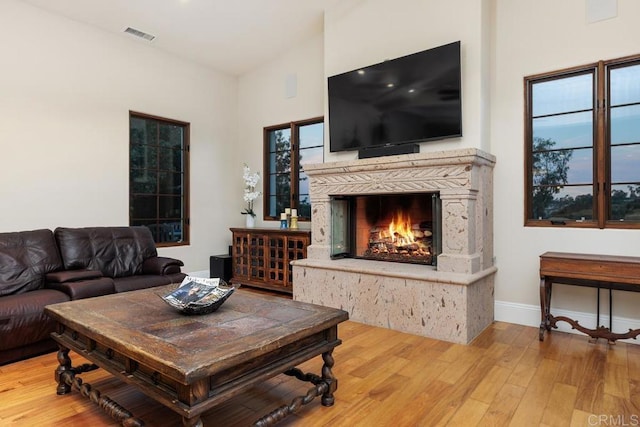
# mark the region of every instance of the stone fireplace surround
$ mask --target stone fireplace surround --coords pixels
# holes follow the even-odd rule
[[[497,270],[493,263],[493,176],[494,156],[473,148],[401,155],[341,162],[306,165],[305,171],[309,178],[312,213],[312,240],[306,259],[293,261],[293,296],[296,300],[344,309],[349,312],[351,320],[442,340],[465,344],[470,342],[494,320],[494,277]],[[360,259],[330,259],[331,229],[330,202],[331,196],[439,192],[442,203],[442,251],[437,260],[437,267]]]

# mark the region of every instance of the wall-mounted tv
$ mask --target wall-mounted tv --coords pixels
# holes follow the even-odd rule
[[[330,151],[362,150],[374,147],[389,146],[462,136],[460,41],[337,75],[328,77]]]

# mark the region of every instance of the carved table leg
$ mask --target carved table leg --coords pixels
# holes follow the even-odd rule
[[[335,401],[333,394],[337,389],[337,380],[333,374],[331,369],[334,365],[334,360],[332,355],[333,349],[327,352],[322,354],[322,356],[324,363],[322,370],[322,378],[324,382],[328,385],[327,391],[322,395],[321,402],[323,406],[332,406]]]
[[[272,426],[298,410],[304,405],[308,404],[316,397],[321,396],[321,402],[323,406],[332,406],[335,400],[333,394],[337,388],[337,380],[331,370],[334,364],[334,360],[332,356],[332,350],[322,354],[324,364],[322,370],[322,377],[309,373],[305,374],[297,368],[293,368],[284,372],[284,374],[295,377],[300,380],[313,383],[314,387],[310,388],[306,395],[294,398],[290,404],[281,406],[258,420],[254,423],[254,427],[261,427]]]
[[[203,423],[200,417],[192,418],[191,419],[183,417],[183,427],[203,427]]]
[[[57,390],[58,395],[69,393],[73,387],[80,392],[82,396],[87,398],[97,405],[113,419],[119,422],[125,427],[143,427],[145,422],[133,417],[132,413],[127,410],[116,402],[106,396],[102,396],[98,390],[92,389],[91,385],[87,383],[83,383],[82,378],[75,376],[80,373],[89,371],[99,368],[94,364],[84,364],[74,368],[71,364],[71,360],[69,356],[69,349],[59,345],[59,350],[57,356],[59,365],[55,372],[55,378],[58,383]]]
[[[73,376],[71,364],[71,360],[69,357],[69,352],[70,350],[58,344],[59,349],[57,355],[57,360],[59,364],[55,372],[55,379],[58,384],[56,391],[58,395],[63,395],[71,391],[71,385],[65,381],[67,375],[71,373]]]

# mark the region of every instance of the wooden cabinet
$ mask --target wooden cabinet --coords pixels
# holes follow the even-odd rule
[[[292,269],[290,261],[307,257],[307,248],[310,243],[310,231],[285,229],[253,228],[231,228],[233,236],[232,247],[232,260],[233,274],[232,283],[236,283],[288,293],[292,293]]]

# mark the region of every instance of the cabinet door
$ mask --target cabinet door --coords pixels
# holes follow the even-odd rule
[[[287,258],[286,260],[287,237],[281,235],[273,234],[268,236],[268,261],[269,265],[268,272],[268,280],[273,285],[282,286],[286,285],[286,277]]]
[[[262,234],[249,234],[249,279],[256,281],[264,281],[266,277],[265,244],[266,246],[267,237]]]
[[[250,259],[249,254],[249,235],[245,233],[239,233],[233,232],[233,246],[232,250],[233,256],[233,277],[241,279],[247,279],[249,276]]]

